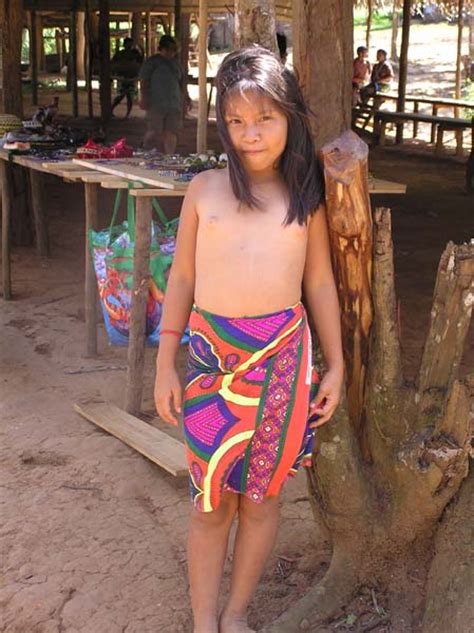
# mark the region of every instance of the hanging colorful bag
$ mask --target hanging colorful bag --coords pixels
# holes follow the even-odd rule
[[[116,345],[128,345],[133,275],[133,261],[135,234],[135,211],[133,198],[128,194],[128,216],[126,221],[119,225],[115,224],[122,193],[120,189],[116,195],[110,228],[96,232],[91,230],[89,239],[98,286],[101,306],[110,343]],[[166,284],[174,254],[176,241],[177,220],[168,221],[157,201],[153,199],[153,207],[160,219],[160,223],[152,222],[150,257],[149,293],[146,312],[146,341],[148,345],[157,345],[159,341],[159,328]]]

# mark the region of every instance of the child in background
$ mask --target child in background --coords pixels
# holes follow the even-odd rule
[[[370,63],[367,58],[368,56],[368,49],[362,45],[357,48],[357,56],[353,62],[353,75],[352,82],[353,92],[352,105],[354,106],[360,103],[360,90],[370,81],[371,68]]]
[[[294,74],[266,49],[256,46],[232,52],[225,58],[216,77],[218,130],[228,158],[228,169],[203,172],[193,179],[183,202],[175,256],[166,291],[156,375],[155,400],[159,415],[170,424],[178,424],[177,415],[184,409],[184,429],[193,503],[188,545],[188,563],[195,633],[242,633],[251,631],[247,624],[247,608],[276,539],[279,515],[279,494],[286,479],[311,457],[314,429],[329,420],[338,405],[343,377],[343,365],[338,298],[333,276],[323,198],[323,178],[316,158],[306,105]],[[311,338],[306,312],[301,302],[302,290],[320,340],[328,369],[315,396],[317,379],[312,368]],[[230,594],[219,616],[218,599],[231,525],[238,516]],[[182,408],[182,391],[174,364],[180,338],[189,320],[190,331],[189,364]]]

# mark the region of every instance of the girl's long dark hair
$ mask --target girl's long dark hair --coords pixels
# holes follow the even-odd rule
[[[216,107],[217,129],[228,157],[229,171],[232,188],[237,199],[250,207],[259,208],[259,200],[252,194],[248,176],[242,163],[231,142],[225,119],[225,110],[228,99],[234,94],[241,94],[252,89],[273,100],[286,116],[288,123],[287,143],[279,162],[278,168],[289,194],[289,207],[286,219],[286,225],[296,220],[299,224],[305,224],[308,216],[315,211],[323,198],[324,192],[323,178],[317,158],[309,121],[309,112],[295,74],[283,66],[274,54],[261,46],[251,46],[233,52],[225,57],[216,76],[216,86],[217,90]]]

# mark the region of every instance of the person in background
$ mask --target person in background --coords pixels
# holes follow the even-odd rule
[[[176,41],[172,36],[163,35],[160,40],[158,53],[148,58],[144,63],[140,71],[139,78],[141,82],[141,97],[140,106],[147,112],[147,129],[143,143],[145,149],[157,148],[166,154],[175,154],[179,130],[182,124],[182,110],[183,94],[182,90],[183,74],[177,58],[177,46]]]
[[[277,42],[280,58],[281,63],[285,66],[287,59],[287,37],[285,33],[281,32],[277,32],[276,36],[277,38]]]
[[[368,49],[364,46],[359,46],[357,49],[357,56],[353,62],[352,95],[352,105],[354,106],[360,103],[360,91],[364,86],[368,84],[370,80],[371,68],[370,62],[368,60]]]
[[[371,80],[369,84],[361,89],[360,94],[362,103],[365,104],[371,96],[375,96],[379,92],[387,92],[390,88],[394,75],[393,69],[391,64],[387,59],[387,52],[380,48],[377,52],[377,62],[373,67],[371,75]]]
[[[133,47],[133,41],[131,37],[126,37],[123,42],[123,49],[119,50],[112,59],[112,66],[114,73],[120,77],[118,87],[118,92],[112,104],[112,112],[123,99],[126,98],[127,107],[126,118],[129,118],[133,105],[133,99],[136,93],[136,80],[140,66],[143,61],[143,57],[139,50]]]

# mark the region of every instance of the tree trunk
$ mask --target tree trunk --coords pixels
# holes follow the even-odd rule
[[[278,50],[276,35],[276,28],[275,5],[274,0],[235,0],[235,47],[240,48],[254,43],[259,44],[277,54]]]
[[[391,50],[390,54],[391,60],[395,62],[398,61],[398,53],[397,44],[398,34],[399,18],[400,0],[393,0],[392,26],[391,43]]]
[[[428,561],[430,539],[445,507],[457,491],[467,473],[470,442],[469,409],[469,381],[458,381],[457,374],[470,321],[474,288],[474,246],[448,244],[440,262],[428,335],[416,385],[408,385],[402,377],[399,332],[394,285],[393,253],[389,209],[377,209],[374,215],[373,248],[370,209],[367,192],[367,147],[352,131],[322,149],[325,173],[329,231],[343,316],[342,320],[347,378],[348,405],[342,407],[335,419],[318,433],[314,464],[307,474],[315,517],[329,532],[333,548],[331,565],[323,580],[267,630],[288,633],[317,626],[346,604],[360,585],[365,584],[387,587],[393,591],[410,583],[409,562],[415,558]],[[358,371],[361,378],[358,390],[352,384]]]
[[[417,560],[422,570],[428,567],[433,536],[447,504],[459,490],[467,473],[470,442],[469,400],[474,376],[461,381],[457,375],[471,316],[474,292],[474,245],[447,245],[439,266],[428,332],[416,384],[408,384],[402,375],[401,350],[394,277],[390,210],[377,208],[372,218],[368,188],[368,147],[349,129],[350,93],[346,98],[346,85],[350,86],[352,24],[349,13],[347,29],[341,28],[345,0],[301,1],[295,24],[297,64],[310,107],[316,113],[315,136],[318,147],[325,143],[321,153],[325,176],[328,223],[335,274],[341,306],[347,396],[332,422],[318,430],[313,467],[307,471],[311,503],[316,521],[330,537],[333,557],[326,576],[264,632],[295,633],[300,630],[314,630],[348,603],[361,584],[389,589],[398,608],[399,624],[413,631],[410,600],[419,592],[418,581],[409,574]],[[330,38],[332,55],[326,55]]]
[[[208,0],[199,0],[199,28],[198,51],[199,56],[198,65],[199,98],[198,105],[197,142],[197,152],[200,153],[207,151],[207,51],[208,53],[207,42],[208,10]]]
[[[366,47],[369,48],[370,46],[370,38],[372,23],[373,9],[373,5],[372,0],[367,0],[367,15],[366,36]]]
[[[294,4],[294,64],[298,71],[303,88],[310,107],[315,116],[311,118],[312,127],[318,147],[334,139],[351,126],[351,89],[353,46],[353,26],[352,3],[341,0],[302,0]]]
[[[0,112],[17,115],[19,119],[23,117],[22,91],[20,70],[21,56],[21,39],[24,20],[23,11],[21,0],[0,0]]]

